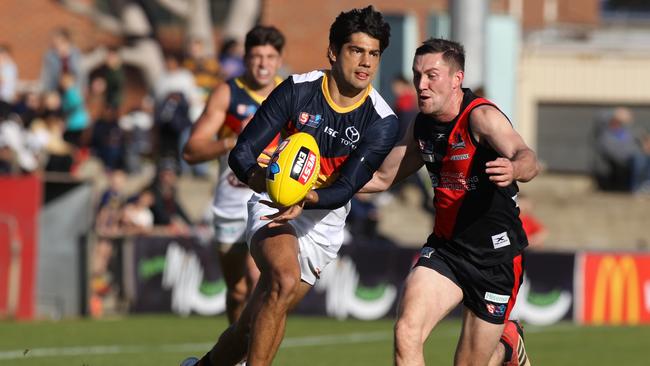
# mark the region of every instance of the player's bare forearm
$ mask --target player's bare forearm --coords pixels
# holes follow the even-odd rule
[[[388,189],[391,185],[391,181],[384,175],[381,172],[377,171],[373,174],[373,178],[362,187],[358,192],[361,193],[375,193],[382,192]]]
[[[519,150],[511,160],[513,165],[513,176],[514,180],[521,182],[527,182],[531,180],[539,173],[540,167],[535,154],[531,149],[526,148],[526,149]]]
[[[391,187],[417,171],[423,164],[415,150],[409,149],[405,151],[403,146],[399,147],[395,147],[378,170],[373,175],[373,177],[358,193],[376,193],[385,191]]]
[[[297,218],[303,211],[305,204],[315,204],[319,201],[318,195],[314,190],[308,192],[304,199],[298,203],[291,206],[285,207],[281,206],[275,202],[263,200],[260,202],[274,208],[278,208],[278,212],[270,215],[261,217],[262,220],[270,220],[269,227],[272,227],[285,224],[290,220]]]
[[[229,152],[236,144],[236,138],[229,138],[219,139],[221,140],[205,139],[196,139],[188,141],[183,150],[183,158],[190,164],[195,164],[215,159]]]

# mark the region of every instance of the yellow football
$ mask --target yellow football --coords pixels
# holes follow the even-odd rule
[[[303,132],[299,132],[288,137],[280,143],[272,156],[267,169],[266,182],[267,192],[273,201],[283,206],[291,206],[301,201],[311,189],[318,176],[320,168],[320,155],[317,143],[313,136]]]

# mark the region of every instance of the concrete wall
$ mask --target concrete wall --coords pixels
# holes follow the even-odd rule
[[[523,49],[519,69],[517,121],[519,131],[527,142],[535,149],[537,144],[539,127],[537,120],[539,103],[588,104],[650,104],[650,94],[647,89],[650,84],[650,51],[623,52],[619,51],[597,50],[583,52],[548,48],[543,49],[529,46]]]

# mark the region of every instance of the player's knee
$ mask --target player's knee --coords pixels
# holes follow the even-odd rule
[[[272,278],[272,295],[277,296],[276,300],[284,302],[290,302],[292,297],[296,294],[300,280],[300,273],[295,273],[292,271],[283,271],[279,272],[276,272]]]
[[[398,349],[404,347],[408,347],[417,344],[422,343],[421,330],[419,326],[414,322],[407,318],[401,318],[396,321],[394,328],[395,338],[395,343]]]
[[[247,273],[246,280],[247,286],[250,291],[255,288],[255,287],[259,281],[260,277],[260,272],[257,270],[251,270]]]
[[[228,297],[233,301],[240,303],[245,302],[248,294],[248,287],[247,282],[243,280],[238,282],[230,289],[228,293]]]

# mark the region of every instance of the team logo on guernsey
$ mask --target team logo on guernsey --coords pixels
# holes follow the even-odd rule
[[[456,133],[455,137],[455,141],[451,144],[452,149],[461,149],[466,147],[466,145],[462,138],[460,133]]]
[[[257,107],[256,105],[238,104],[236,108],[236,110],[237,114],[245,116],[249,116],[255,114]]]
[[[298,119],[299,123],[306,126],[315,128],[319,126],[323,119],[322,120],[322,115],[319,114],[313,115],[306,112],[301,112]]]
[[[291,170],[290,177],[295,180],[304,185],[308,182],[315,172],[316,162],[316,155],[311,151],[305,147],[301,147],[293,162]]]
[[[346,128],[345,133],[346,136],[350,142],[354,143],[358,142],[360,138],[360,134],[358,130],[353,126],[349,126],[351,127]]]

